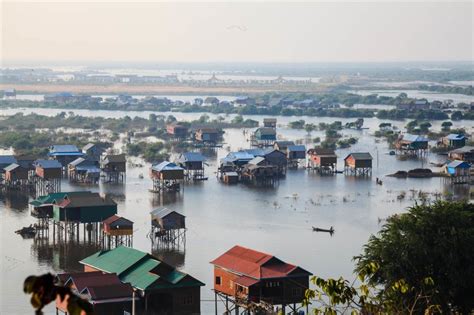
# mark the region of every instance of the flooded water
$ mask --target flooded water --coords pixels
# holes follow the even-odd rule
[[[147,236],[150,229],[150,209],[164,205],[186,215],[187,232],[185,248],[178,252],[166,253],[153,252],[207,284],[201,289],[203,314],[214,314],[212,286],[213,279],[210,261],[234,245],[238,244],[273,254],[323,277],[352,277],[353,264],[350,259],[361,252],[361,248],[371,234],[379,230],[384,218],[392,214],[401,212],[414,203],[420,189],[434,198],[434,194],[452,195],[460,199],[469,195],[469,187],[461,185],[454,188],[446,185],[439,178],[423,179],[398,179],[384,176],[396,171],[428,166],[428,162],[443,160],[432,153],[426,160],[399,161],[395,156],[388,155],[389,149],[384,141],[377,142],[371,135],[381,122],[377,119],[365,119],[366,130],[344,130],[343,134],[359,138],[359,142],[350,149],[338,150],[338,170],[343,168],[343,158],[351,151],[370,151],[374,158],[373,176],[369,178],[356,178],[340,174],[322,177],[303,169],[289,170],[287,176],[274,187],[261,188],[243,185],[227,186],[218,181],[215,174],[218,160],[232,150],[250,147],[241,129],[227,129],[224,137],[225,147],[203,152],[207,157],[209,165],[206,169],[207,181],[186,185],[182,193],[159,197],[149,192],[151,180],[147,178],[149,163],[142,167],[128,167],[126,183],[117,185],[103,184],[95,186],[71,185],[65,179],[62,184],[62,191],[92,190],[110,194],[118,204],[118,213],[135,222],[133,247],[145,251],[152,251],[151,241]],[[47,272],[80,271],[79,260],[97,251],[97,246],[82,243],[56,244],[20,238],[14,231],[35,222],[27,210],[31,197],[16,193],[4,194],[0,195],[1,258],[0,314],[32,314],[27,295],[22,294],[22,281],[27,275]],[[322,136],[322,132],[313,132],[310,138],[305,131],[288,129],[285,125],[290,121],[300,119],[315,123],[339,120],[346,122],[356,119],[343,119],[308,117],[278,117],[278,135],[280,139],[301,140]],[[149,117],[147,112],[129,112],[73,110],[77,115],[114,117],[133,116]],[[62,110],[46,109],[0,110],[5,115],[20,111],[54,115]],[[180,120],[197,119],[201,114],[189,113],[161,113],[174,115]],[[312,226],[327,228],[333,226],[336,232],[332,237],[328,234],[312,232]],[[454,124],[472,130],[473,122],[459,121]],[[397,197],[402,192],[406,192],[406,198],[398,202]],[[376,185],[375,177],[383,179],[383,186]],[[54,314],[54,308],[49,306],[45,314]],[[263,116],[244,116],[261,121]],[[393,122],[401,128],[407,122]],[[435,129],[440,127],[440,122],[433,122]],[[140,174],[146,175],[140,180]]]
[[[401,89],[397,90],[364,90],[350,91],[360,95],[368,95],[377,94],[380,96],[395,97],[402,93],[406,93],[408,97],[413,98],[417,98],[419,99],[424,98],[431,102],[436,100],[440,101],[444,101],[451,100],[455,103],[461,103],[459,102],[469,103],[474,102],[474,96],[468,95],[458,94],[440,93],[421,90],[408,90]]]

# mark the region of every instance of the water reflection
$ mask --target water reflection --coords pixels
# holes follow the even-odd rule
[[[3,191],[1,192],[0,193],[0,202],[3,202],[6,208],[12,209],[15,210],[23,211],[27,210],[28,206],[29,199],[28,195],[21,191]]]
[[[155,256],[166,263],[177,268],[182,268],[185,264],[185,248],[172,248],[160,247],[152,246],[151,253]]]
[[[152,208],[163,207],[167,205],[175,204],[179,202],[182,202],[185,192],[183,193],[171,193],[166,192],[159,194],[160,193],[155,193],[151,194],[150,200],[150,204]]]
[[[101,245],[97,243],[79,242],[70,239],[68,242],[53,242],[52,240],[36,238],[31,246],[31,252],[33,256],[41,264],[50,266],[54,270],[64,270],[70,272],[76,272],[83,271],[83,266],[79,263],[82,259],[91,255],[101,249]]]

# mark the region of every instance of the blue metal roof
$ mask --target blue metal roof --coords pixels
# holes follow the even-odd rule
[[[470,164],[464,161],[456,160],[451,162],[446,166],[449,168],[470,168],[471,166]]]
[[[235,152],[231,152],[227,155],[226,159],[230,161],[241,160],[250,160],[254,158],[255,156],[245,151],[239,151]]]
[[[245,152],[254,156],[254,157],[257,156],[264,156],[265,154],[265,150],[257,148],[255,149],[247,149],[240,152]]]
[[[288,151],[301,151],[306,152],[306,147],[303,145],[289,145],[288,147]]]
[[[62,168],[62,166],[58,161],[54,160],[36,160],[33,165],[37,165],[44,169],[57,168]]]
[[[13,170],[19,167],[21,167],[21,166],[15,163],[13,163],[4,168],[4,171],[8,172]]]
[[[101,171],[98,167],[90,165],[86,165],[84,166],[80,166],[76,167],[76,170],[81,171],[86,171],[88,173],[100,173]]]
[[[465,139],[465,136],[461,134],[449,134],[447,137],[447,139],[452,140],[461,140]]]
[[[418,135],[408,134],[404,134],[402,139],[405,141],[414,142],[428,142],[428,139],[422,136]]]
[[[204,162],[206,159],[201,153],[197,152],[184,152],[186,153],[182,153],[178,159],[179,162]]]
[[[53,156],[60,155],[82,155],[82,153],[75,145],[69,144],[62,144],[58,145],[52,145],[49,151],[49,155]]]
[[[11,165],[9,164],[17,163],[17,159],[12,155],[0,155],[0,164],[6,164]]]
[[[174,163],[167,161],[163,161],[162,163],[156,164],[152,166],[152,170],[158,171],[173,170],[185,170]]]

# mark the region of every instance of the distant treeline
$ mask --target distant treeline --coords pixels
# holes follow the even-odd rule
[[[429,85],[423,84],[425,85],[420,85],[417,87],[421,90],[424,90],[442,93],[457,94],[470,95],[474,95],[474,89],[472,85],[470,86],[449,86],[433,85]]]

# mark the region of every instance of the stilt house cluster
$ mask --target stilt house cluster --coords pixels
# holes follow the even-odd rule
[[[205,285],[203,283],[191,276],[178,270],[155,257],[147,253],[139,251],[135,249],[123,246],[110,250],[102,250],[80,261],[83,266],[85,272],[100,272],[106,274],[113,274],[117,276],[122,283],[129,283],[136,293],[134,295],[137,299],[134,312],[138,314],[174,314],[179,315],[196,314],[200,314],[200,287]]]
[[[230,152],[226,157],[221,160],[218,171],[218,175],[223,182],[231,183],[236,181],[240,181],[256,183],[273,183],[286,174],[288,162],[287,156],[284,152],[271,148],[265,149],[252,149],[235,152]]]

